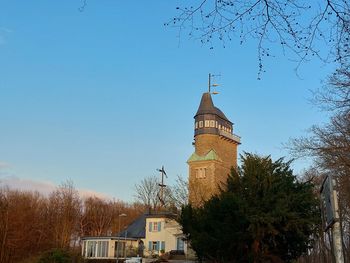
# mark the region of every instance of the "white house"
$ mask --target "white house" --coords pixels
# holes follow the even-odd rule
[[[114,236],[86,237],[82,237],[82,254],[83,258],[108,259],[122,258],[140,255],[148,256],[159,255],[166,253],[177,254],[183,254],[187,253],[187,246],[180,226],[175,219],[175,215],[168,213],[159,213],[155,214],[146,214],[142,215],[133,222],[123,231]]]
[[[159,214],[154,215],[148,215],[146,218],[146,226],[145,237],[143,240],[145,247],[145,255],[157,254],[161,254],[172,251],[180,251],[186,254],[187,250],[184,240],[184,236],[181,230],[180,226],[176,221],[173,215]]]

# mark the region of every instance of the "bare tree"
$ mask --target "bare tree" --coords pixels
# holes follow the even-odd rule
[[[189,190],[188,180],[178,175],[175,183],[172,187],[172,201],[178,209],[185,205],[188,204],[189,194],[188,190]]]
[[[119,214],[125,213],[129,216],[120,222],[121,229],[141,214],[144,210],[144,206],[137,203],[130,204],[125,202],[100,199],[91,197],[83,203],[74,187],[72,182],[68,181],[60,186],[47,197],[35,192],[26,192],[4,188],[0,188],[0,263],[20,262],[21,260],[30,258],[41,254],[48,250],[55,248],[72,249],[72,245],[77,245],[79,236],[86,235],[104,235],[111,232],[117,233],[120,219]]]
[[[177,7],[178,13],[174,18],[164,25],[172,25],[179,28],[179,36],[185,31],[188,32],[189,37],[200,40],[202,44],[209,44],[212,49],[215,45],[216,40],[220,40],[224,47],[236,36],[241,44],[252,38],[256,40],[259,65],[259,76],[263,71],[263,58],[273,55],[271,44],[277,44],[281,46],[284,53],[291,52],[296,56],[296,60],[300,63],[313,57],[317,57],[324,61],[340,61],[349,56],[350,16],[350,5],[348,0],[321,0],[317,1],[295,0],[202,0],[198,1],[187,1],[184,7]]]
[[[9,256],[7,252],[8,247],[8,241],[9,221],[9,206],[8,199],[5,192],[7,190],[3,189],[0,189],[0,263],[7,262]]]
[[[139,183],[135,184],[135,196],[136,200],[142,203],[150,209],[152,208],[154,209],[160,204],[158,194],[159,191],[158,180],[157,176],[150,176],[141,180]]]
[[[326,83],[323,88],[315,92],[313,102],[321,108],[321,109],[333,112],[350,112],[350,62],[342,62],[339,67],[328,79]]]
[[[347,63],[343,63],[338,71],[330,77],[324,89],[318,91],[315,95],[315,102],[323,109],[330,111],[332,114],[329,123],[322,125],[315,125],[310,128],[308,136],[303,137],[291,140],[289,147],[292,154],[297,158],[312,158],[314,162],[314,170],[321,181],[327,174],[331,174],[336,178],[339,196],[339,204],[345,251],[346,257],[350,259],[350,163],[350,69]],[[321,240],[325,244],[325,237]]]
[[[72,181],[67,181],[59,186],[49,197],[49,208],[48,215],[50,219],[51,233],[54,247],[61,248],[69,248],[72,238],[76,237],[75,233],[77,233],[79,224],[79,220],[81,211],[81,200],[77,191],[74,187]]]
[[[113,211],[113,206],[111,201],[107,201],[96,197],[90,197],[84,201],[83,225],[85,225],[84,230],[84,235],[90,235],[94,236],[107,235],[107,232],[110,230],[114,214]]]
[[[45,226],[45,222],[46,200],[40,194],[31,192],[23,192],[6,189],[0,189],[0,262],[16,262],[24,258],[26,258],[50,247],[50,241],[46,233],[48,229]]]

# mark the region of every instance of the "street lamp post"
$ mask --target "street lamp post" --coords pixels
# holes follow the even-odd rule
[[[125,229],[124,242],[125,242],[124,245],[125,243],[124,248],[124,258],[126,258],[126,254],[127,250],[126,252],[126,246],[127,232],[127,228]]]
[[[118,236],[117,241],[116,256],[116,262],[118,263],[119,257],[119,247],[120,243],[119,245],[120,241],[120,225],[121,219],[122,217],[126,217],[127,215],[124,213],[120,214],[119,213],[118,228]]]

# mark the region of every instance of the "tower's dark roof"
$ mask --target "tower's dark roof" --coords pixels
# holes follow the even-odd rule
[[[205,114],[212,114],[216,115],[221,118],[231,123],[221,110],[214,106],[211,96],[212,95],[208,92],[204,93],[203,93],[199,107],[195,116],[194,117]]]

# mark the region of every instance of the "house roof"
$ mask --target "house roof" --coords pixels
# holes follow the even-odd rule
[[[80,238],[83,240],[126,240],[124,239],[129,240],[137,240],[137,238],[128,238],[127,236],[127,238],[120,236],[121,237],[115,236],[85,236]]]
[[[172,218],[176,217],[176,214],[171,212],[165,211],[161,211],[153,214],[152,213],[146,214],[146,217],[149,218],[170,218],[168,217]]]
[[[130,224],[127,227],[127,228],[113,236],[89,236],[83,237],[81,238],[85,240],[88,239],[113,239],[118,240],[116,239],[136,240],[141,238],[145,238],[146,220],[146,218],[175,218],[176,216],[175,214],[167,212],[159,212],[161,213],[153,214],[143,214],[136,219]]]
[[[118,233],[117,236],[121,237],[132,238],[145,238],[145,232],[146,218],[147,214],[143,214],[135,220],[130,224],[128,225],[126,229]]]

